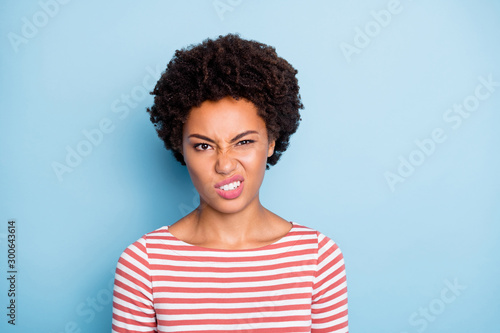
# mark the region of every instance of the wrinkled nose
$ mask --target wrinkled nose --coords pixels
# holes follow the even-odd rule
[[[217,173],[225,175],[227,174],[231,174],[234,170],[236,167],[236,161],[227,154],[227,153],[222,152],[218,154],[217,159],[215,166],[215,169]]]

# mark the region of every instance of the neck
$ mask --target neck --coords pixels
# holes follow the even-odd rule
[[[261,205],[258,195],[245,209],[236,213],[222,213],[201,202],[199,207],[195,211],[193,217],[197,235],[203,235],[204,242],[214,247],[237,248],[242,248],[255,246],[255,240],[259,238],[266,225],[271,213]]]

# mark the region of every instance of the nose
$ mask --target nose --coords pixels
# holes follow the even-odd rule
[[[219,152],[217,156],[217,160],[215,165],[215,169],[217,173],[225,175],[227,174],[231,174],[234,170],[236,167],[236,161],[226,152]]]

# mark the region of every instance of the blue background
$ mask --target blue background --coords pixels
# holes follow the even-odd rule
[[[500,98],[500,3],[496,1],[407,0],[395,1],[252,1],[248,0],[164,1],[11,1],[2,1],[0,16],[0,109],[0,211],[1,315],[0,332],[110,332],[111,323],[111,285],[116,261],[125,247],[147,232],[172,223],[196,206],[197,198],[185,168],[177,163],[159,140],[145,110],[153,98],[143,92],[150,90],[176,49],[230,32],[275,46],[279,54],[297,68],[304,108],[301,125],[283,159],[268,172],[260,194],[264,205],[281,216],[322,231],[336,241],[344,252],[348,277],[350,332],[491,332],[499,330],[500,296],[500,199],[499,116]],[[7,325],[7,220],[17,219],[17,326]],[[466,101],[476,108],[464,117],[449,109]],[[435,129],[441,130],[441,142],[428,143]],[[479,77],[496,82],[488,90]],[[80,150],[85,156],[68,158],[69,152]],[[416,145],[416,139],[427,144],[427,153]],[[472,98],[478,86],[483,100]],[[386,178],[389,171],[395,180],[392,184]]]

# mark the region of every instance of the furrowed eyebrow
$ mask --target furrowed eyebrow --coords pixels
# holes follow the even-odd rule
[[[249,134],[258,134],[258,132],[254,130],[248,130],[250,131],[246,131],[235,136],[231,141],[231,143],[232,143]]]
[[[205,136],[197,134],[192,134],[187,137],[189,138],[193,137],[197,138],[207,141],[212,142],[210,143],[215,143],[215,141]]]
[[[233,138],[232,138],[230,142],[232,143],[236,141],[249,134],[258,134],[258,132],[254,130],[248,130],[237,135]],[[205,136],[198,134],[192,134],[187,137],[189,138],[193,137],[197,138],[213,143],[215,143],[215,141]]]

